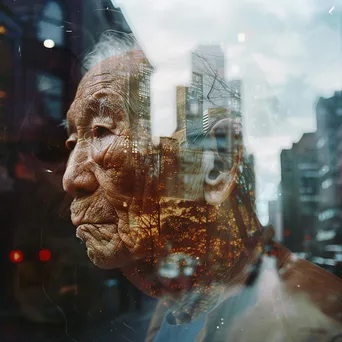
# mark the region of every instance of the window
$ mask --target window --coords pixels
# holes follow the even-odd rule
[[[329,179],[324,180],[321,185],[323,189],[328,189],[333,183],[333,182],[332,178],[327,178]]]
[[[317,141],[316,146],[318,149],[322,148],[325,144],[325,139],[323,138],[321,138]]]
[[[44,42],[48,39],[53,41],[55,45],[60,46],[64,44],[64,28],[63,13],[62,9],[60,5],[57,1],[49,1],[45,6],[42,12],[41,18],[38,23],[37,32],[38,39]]]
[[[324,167],[323,165],[319,171],[319,176],[323,176],[329,172],[330,170],[329,166],[328,165],[324,165]]]
[[[61,79],[52,75],[47,74],[43,73],[37,74],[37,89],[39,93],[40,97],[39,99],[41,104],[43,108],[44,113],[50,117],[56,120],[61,120],[63,115],[62,116],[63,105],[62,107],[63,99],[63,83]]]
[[[318,168],[318,165],[315,163],[299,163],[298,165],[298,169],[301,170],[314,170]]]
[[[318,217],[319,221],[324,221],[332,218],[338,215],[339,214],[339,210],[337,209],[327,209],[319,214]]]

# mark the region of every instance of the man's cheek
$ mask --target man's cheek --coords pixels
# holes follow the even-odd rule
[[[110,135],[99,139],[95,140],[92,145],[92,155],[95,162],[106,170],[111,169],[118,169],[126,162],[129,157],[129,152],[127,146],[126,148],[127,143],[124,138],[125,137]]]

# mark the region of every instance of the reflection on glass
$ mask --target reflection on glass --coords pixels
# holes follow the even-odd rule
[[[64,31],[63,27],[64,22],[63,13],[61,6],[58,2],[54,1],[49,1],[45,6],[42,13],[40,20],[38,23],[37,33],[38,39],[44,42],[48,39],[52,40],[56,44],[54,45],[60,46],[64,44]]]

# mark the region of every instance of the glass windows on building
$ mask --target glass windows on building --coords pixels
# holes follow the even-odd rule
[[[47,2],[44,8],[39,19],[37,27],[37,36],[39,40],[43,42],[46,47],[61,46],[64,44],[64,20],[63,11],[61,5],[56,1],[51,0]]]
[[[331,178],[327,178],[327,179],[323,181],[321,185],[323,189],[328,189],[332,184],[333,186],[333,179]]]
[[[60,121],[63,116],[63,83],[61,79],[55,76],[49,74],[43,73],[39,73],[37,76],[37,88],[39,95],[39,100],[40,104],[43,108],[44,114],[49,116],[51,118]]]
[[[330,219],[339,215],[340,213],[341,212],[337,209],[327,209],[320,213],[318,216],[319,221],[324,221]]]
[[[330,169],[328,165],[324,165],[320,168],[319,172],[319,176],[323,176],[327,174],[330,170]]]

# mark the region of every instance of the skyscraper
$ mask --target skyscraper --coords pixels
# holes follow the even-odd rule
[[[203,104],[202,113],[211,108],[225,108],[227,105],[227,99],[228,95],[227,90],[227,86],[225,80],[225,58],[223,50],[218,46],[212,45],[214,46],[199,46],[192,54],[192,82],[196,85],[198,85],[199,77],[202,84],[202,92]]]
[[[176,129],[177,131],[181,130],[186,129],[186,117],[188,109],[188,87],[186,86],[177,86],[176,91],[176,105],[177,125]]]
[[[316,225],[316,230],[315,243],[317,247],[316,254],[323,257],[329,255],[332,257],[330,250],[334,249],[334,246],[342,243],[341,208],[342,205],[340,189],[340,175],[342,170],[341,153],[342,133],[341,135],[342,115],[342,91],[336,91],[333,97],[327,98],[320,98],[317,103],[316,109],[317,127],[317,134],[316,143],[319,169],[317,186],[319,195],[318,210]]]
[[[294,143],[291,149],[284,149],[281,153],[281,190],[283,221],[283,242],[292,252],[303,252],[308,250],[307,245],[314,234],[314,230],[317,211],[318,197],[317,185],[318,167],[315,143],[315,133],[304,133],[301,139],[296,143]]]

